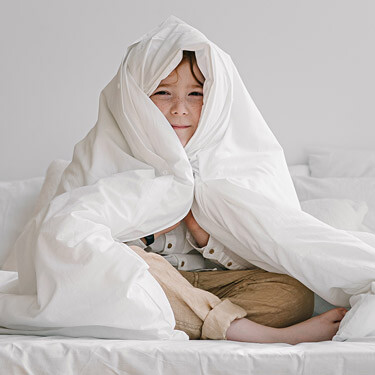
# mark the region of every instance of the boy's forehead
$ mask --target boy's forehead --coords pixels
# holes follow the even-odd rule
[[[191,77],[193,79],[191,72],[189,76],[183,75],[182,77],[181,73],[181,71],[179,75],[176,74],[176,70],[174,70],[170,75],[161,81],[159,85],[170,86],[174,86],[182,82],[183,81],[188,81]]]
[[[187,81],[185,82],[191,81],[191,84],[188,86],[195,87],[201,87],[196,81],[193,76],[190,70],[190,66],[188,66],[188,69],[185,69],[185,74],[181,75],[181,71],[178,65],[178,67],[173,70],[167,77],[160,81],[159,86],[161,85],[166,86],[173,86],[177,85],[180,81]],[[179,72],[179,74],[177,74],[177,69]],[[198,69],[194,69],[195,71]],[[186,72],[188,73],[186,76]],[[204,78],[202,74],[203,80]]]

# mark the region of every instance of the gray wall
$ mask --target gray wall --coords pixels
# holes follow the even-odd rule
[[[8,0],[0,0],[0,38],[1,42],[0,77],[0,180],[19,179],[43,175],[50,161],[56,158],[70,159],[74,146],[96,122],[99,93],[116,73],[127,45],[173,14],[200,30],[210,39],[231,55],[252,97],[284,149],[289,164],[305,163],[308,149],[325,146],[332,147],[375,149],[374,113],[375,61],[375,2],[362,0],[282,0],[235,1],[219,0],[162,1],[78,0]]]

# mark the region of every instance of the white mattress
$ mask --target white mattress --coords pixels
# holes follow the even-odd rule
[[[0,374],[66,375],[70,374],[91,375],[122,374],[172,375],[187,374],[235,374],[280,375],[284,374],[315,375],[331,375],[342,374],[355,375],[375,373],[375,344],[363,342],[336,342],[304,343],[292,346],[287,344],[255,344],[226,341],[187,341],[183,342],[163,341],[107,340],[89,338],[45,337],[0,335]]]

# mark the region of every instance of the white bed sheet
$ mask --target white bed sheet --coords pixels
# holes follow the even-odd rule
[[[129,374],[133,375],[142,374],[184,375],[189,374],[234,374],[281,375],[285,374],[318,375],[358,375],[375,373],[375,343],[357,342],[338,342],[328,341],[317,343],[304,343],[296,345],[280,344],[265,344],[241,343],[229,341],[197,341],[193,340],[184,342],[160,341],[108,340],[88,338],[45,337],[0,335],[0,374],[57,375],[79,374],[84,375]]]

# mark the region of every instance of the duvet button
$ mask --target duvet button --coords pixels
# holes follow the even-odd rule
[[[214,254],[214,249],[210,249],[209,252],[210,254]]]
[[[167,247],[168,249],[172,248],[173,244],[172,246],[172,243],[168,243]]]
[[[186,264],[185,263],[183,260],[181,263],[181,267],[182,267]]]
[[[228,262],[227,265],[229,268],[232,264],[232,262]]]

